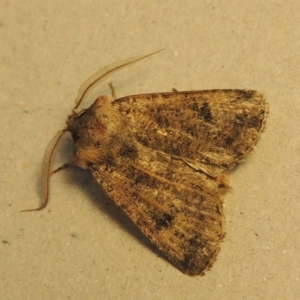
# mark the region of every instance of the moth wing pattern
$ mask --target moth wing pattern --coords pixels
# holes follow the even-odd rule
[[[221,194],[224,189],[218,187],[225,182],[215,180],[200,172],[196,172],[183,162],[179,160],[173,160],[170,156],[137,147],[137,152],[142,155],[141,159],[137,158],[133,165],[121,159],[114,165],[101,165],[91,167],[94,178],[104,189],[107,193],[127,214],[140,229],[169,259],[179,270],[188,275],[199,275],[212,266],[220,249],[220,243],[224,236],[222,220],[222,201]]]
[[[79,111],[79,107],[87,98],[94,87],[112,73],[122,68],[137,62],[163,50],[164,49],[142,56],[134,57],[113,63],[101,69],[89,77],[80,87],[72,112],[68,117],[64,128],[55,135],[48,145],[43,157],[42,204],[37,208],[22,211],[36,211],[46,208],[49,198],[50,175],[67,167],[68,163],[52,172],[51,168],[55,151],[66,131],[72,134],[74,156],[72,162],[83,168],[90,169],[94,177],[114,202],[120,206],[141,230],[169,259],[182,272],[189,275],[201,275],[212,266],[220,249],[220,243],[224,237],[223,224],[223,204],[222,195],[228,188],[225,172],[230,170],[250,152],[258,141],[259,133],[263,130],[268,108],[264,98],[260,93],[252,90],[211,90],[135,95],[116,99],[106,96],[101,96],[88,108]],[[113,97],[115,91],[110,84]]]
[[[151,94],[124,97],[116,100],[113,104],[117,106],[119,110],[129,118],[134,125],[137,141],[145,146],[183,159],[193,167],[204,172],[213,177],[217,176],[225,170],[229,170],[245,157],[254,147],[258,140],[260,131],[264,128],[268,107],[262,94],[253,90],[229,90],[206,90],[171,93]]]
[[[74,148],[75,160],[78,164],[91,170],[94,177],[107,193],[127,214],[141,230],[169,259],[182,272],[189,275],[201,275],[212,266],[220,249],[220,243],[224,237],[223,222],[223,204],[222,195],[228,187],[224,171],[229,170],[244,158],[253,148],[258,140],[259,132],[263,129],[267,110],[266,102],[259,92],[248,90],[210,90],[199,91],[138,95],[111,100],[107,97],[101,97],[89,108],[81,114],[69,116],[66,129],[71,132],[74,140]]]

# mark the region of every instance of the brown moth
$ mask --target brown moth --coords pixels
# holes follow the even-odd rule
[[[63,134],[67,131],[71,133],[74,143],[74,162],[81,167],[90,169],[95,179],[118,206],[119,205],[140,229],[168,258],[173,265],[185,274],[191,275],[201,275],[212,266],[220,249],[220,244],[224,236],[223,223],[224,219],[222,194],[229,188],[225,173],[241,162],[257,143],[260,133],[264,127],[267,111],[267,105],[262,94],[252,90],[206,90],[135,95],[116,99],[110,96],[100,96],[89,108],[78,111],[78,107],[97,83],[112,72],[152,55],[129,59],[112,64],[97,72],[84,82],[79,91],[72,114],[68,117],[66,127],[53,138],[46,150],[44,158],[44,200],[39,210],[47,205],[49,194],[49,179],[53,154]]]

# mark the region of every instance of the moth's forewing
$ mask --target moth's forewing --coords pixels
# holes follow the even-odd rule
[[[140,229],[170,260],[175,266],[183,272],[190,275],[197,275],[201,274],[212,265],[220,248],[220,243],[224,235],[223,228],[222,200],[221,195],[227,183],[220,179],[213,179],[202,173],[196,172],[181,160],[174,160],[169,156],[151,152],[147,156],[147,151],[138,149],[138,154],[142,153],[146,157],[139,157],[134,163],[130,163],[123,159],[118,159],[118,165],[110,165],[100,164],[90,166],[94,177],[107,193],[127,214]]]
[[[205,165],[209,164],[207,172],[212,176],[216,176],[224,170],[231,168],[253,149],[258,140],[260,131],[263,129],[267,110],[267,105],[262,94],[252,90],[204,90],[173,93],[163,93],[129,96],[115,100],[113,104],[122,113],[134,124],[136,140],[146,147],[163,152],[176,157],[180,157],[198,166],[200,170],[205,171]]]

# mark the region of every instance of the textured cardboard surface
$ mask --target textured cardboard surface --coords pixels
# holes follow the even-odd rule
[[[0,1],[0,115],[0,142],[1,162],[0,185],[0,290],[2,299],[261,299],[296,299],[299,292],[300,239],[299,222],[300,163],[299,105],[300,81],[300,52],[299,1],[145,1]],[[158,252],[110,199],[106,198],[87,171],[71,168],[53,176],[50,202],[48,208],[40,212],[20,213],[21,209],[36,207],[40,202],[39,189],[43,151],[54,134],[64,126],[64,122],[73,105],[79,86],[90,74],[109,63],[135,55],[148,53],[161,48],[165,51],[117,73],[101,86],[97,95],[108,93],[107,82],[113,81],[118,97],[131,94],[162,91],[222,88],[238,88],[255,89],[265,94],[270,107],[267,127],[254,153],[230,175],[232,191],[225,196],[226,228],[227,234],[215,265],[204,277],[191,278],[182,274],[161,257]],[[70,139],[67,137],[57,154],[56,167],[71,159]]]

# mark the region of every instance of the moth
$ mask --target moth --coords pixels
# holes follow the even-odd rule
[[[44,175],[43,182],[44,192],[42,205],[36,210],[41,209],[47,205],[49,196],[49,182],[54,151],[65,132],[70,132],[73,139],[74,156],[73,162],[82,168],[90,170],[94,178],[114,202],[121,207],[124,211],[139,228],[161,251],[177,269],[188,275],[201,275],[213,265],[220,250],[220,243],[224,237],[223,195],[228,189],[227,172],[231,170],[253,150],[264,127],[267,111],[267,105],[263,95],[253,90],[224,89],[158,93],[133,95],[116,99],[112,96],[100,96],[89,108],[80,110],[79,106],[87,97],[95,85],[112,73],[122,68],[154,54],[132,58],[114,63],[98,71],[85,81],[80,88],[72,113],[68,116],[65,128],[56,134],[46,149],[43,163]]]

